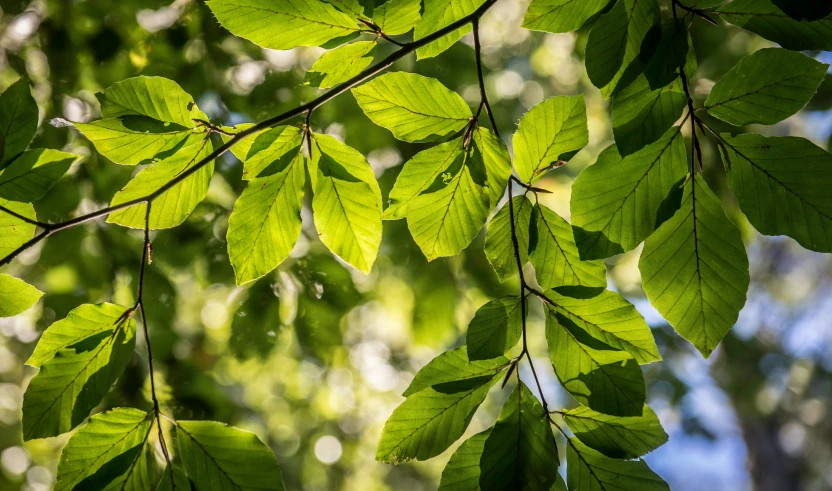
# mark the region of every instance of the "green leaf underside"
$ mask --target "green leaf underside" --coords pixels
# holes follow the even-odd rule
[[[0,169],[4,168],[10,162],[23,152],[28,146],[36,134],[38,125],[38,107],[31,93],[28,82],[25,78],[21,78],[5,90],[0,96],[0,133],[3,137],[0,154]]]
[[[501,355],[496,356],[491,359],[479,360],[469,360],[466,345],[461,347],[446,351],[432,360],[419,371],[403,394],[404,397],[409,397],[432,386],[457,381],[490,377],[498,373],[508,366],[509,360]]]
[[[709,356],[736,321],[745,302],[749,283],[748,260],[740,232],[725,214],[720,202],[700,176],[686,182],[681,208],[646,241],[639,263],[643,287],[651,303],[676,330],[679,334],[692,343],[705,357]]]
[[[291,126],[279,126],[246,136],[230,149],[234,156],[243,162],[243,179],[250,180],[260,177],[265,177],[282,171],[294,159],[302,144],[302,134],[299,128]],[[239,124],[234,128],[225,128],[233,132],[242,131],[252,127],[252,123]],[[223,135],[224,144],[230,140],[231,136]]]
[[[56,491],[69,491],[73,489],[92,489],[87,486],[94,482],[110,489],[128,489],[132,490],[151,489],[144,450],[153,421],[149,413],[132,408],[115,408],[92,417],[89,422],[74,433],[62,451],[55,488]]]
[[[73,163],[80,159],[80,156],[51,149],[37,149],[23,152],[20,156],[10,163],[4,170],[0,171],[0,198],[13,201],[24,202],[32,202],[43,198],[51,187],[64,175]]]
[[[376,41],[359,41],[339,47],[325,53],[314,63],[305,76],[304,83],[322,89],[329,88],[348,80],[357,75],[364,69],[371,64],[374,56],[376,45]]]
[[[574,324],[593,338],[602,342],[611,348],[626,351],[640,364],[648,364],[662,359],[657,347],[651,330],[642,316],[633,305],[617,292],[599,289],[580,289],[589,291],[589,295],[568,296],[556,290],[547,292],[547,297],[556,305],[549,305],[550,311]],[[570,293],[568,289],[562,288],[561,292]]]
[[[758,135],[747,134],[734,137],[722,135],[725,140],[725,149],[721,148],[727,169],[728,183],[737,199],[740,207],[754,227],[761,233],[768,235],[786,235],[793,238],[804,247],[817,252],[832,252],[832,161],[832,155],[805,139],[794,137],[765,137]]]
[[[489,198],[489,209],[493,209],[504,196],[505,189],[512,172],[512,165],[510,156],[507,148],[500,137],[490,130],[480,126],[473,131],[472,139],[475,150],[481,157],[485,167],[487,188],[485,191]]]
[[[126,165],[134,165],[149,162],[156,158],[164,159],[189,146],[196,144],[205,138],[205,134],[177,124],[160,122],[141,116],[125,116],[118,118],[111,118],[85,123],[75,123],[74,126],[92,142],[97,151],[115,163]]]
[[[6,212],[0,209],[0,258],[5,257],[29,240],[34,236],[36,230],[36,226]],[[33,220],[37,220],[37,215],[32,204],[5,200],[0,197],[0,206],[28,219]]]
[[[521,381],[517,386],[504,405],[497,422],[485,441],[480,463],[481,473],[479,483],[482,491],[495,491],[514,489],[548,491],[556,481],[558,474],[557,469],[559,461],[557,449],[546,414],[537,399]]]
[[[481,473],[480,461],[486,441],[494,428],[490,428],[469,438],[462,443],[453,454],[442,472],[438,491],[480,491],[479,481]]]
[[[390,130],[400,140],[415,142],[441,140],[461,130],[472,116],[470,109],[461,96],[451,91],[435,79],[416,74],[404,72],[395,72],[382,75],[351,90],[363,112],[376,124]]]
[[[376,459],[388,463],[399,463],[414,459],[419,460],[426,460],[442,453],[464,433],[476,410],[485,398],[489,390],[501,377],[500,373],[496,374],[437,384],[410,395],[392,414],[385,424],[376,454]]]
[[[604,8],[610,0],[533,0],[526,11],[522,26],[527,29],[558,33],[564,33],[574,31],[582,27],[587,21]]]
[[[407,33],[418,23],[421,18],[421,0],[388,0],[387,2],[375,7],[373,14],[373,20],[382,30],[386,35],[399,35]]]
[[[595,339],[564,317],[547,308],[546,337],[548,342],[550,355],[557,376],[564,388],[580,403],[602,413],[618,416],[638,416],[642,414],[646,391],[642,373],[636,360],[626,352],[618,351]]]
[[[94,304],[84,304],[70,311],[65,318],[55,322],[42,334],[34,351],[25,364],[38,368],[45,362],[50,359],[60,350],[76,344],[92,336],[113,330],[126,311],[124,306],[108,303]]]
[[[647,59],[653,54],[650,48],[656,49],[652,39],[659,31],[659,9],[656,0],[618,0],[610,10],[602,14],[590,32],[586,48],[586,63],[587,73],[593,84],[601,90],[604,97],[608,98],[629,85],[643,70]]]
[[[286,169],[272,175],[251,180],[236,202],[228,221],[227,241],[229,257],[235,272],[236,281],[238,285],[260,278],[274,269],[290,254],[300,235],[301,229],[301,212],[305,179],[304,159],[299,150]]]
[[[71,430],[84,420],[101,401],[115,381],[119,377],[130,360],[135,342],[135,323],[128,318],[109,330],[92,335],[71,346],[58,350],[54,356],[42,364],[39,372],[31,381],[24,395],[23,410],[23,433],[25,441],[37,438],[53,437]]]
[[[148,196],[160,189],[170,181],[193,167],[213,152],[213,145],[210,140],[204,140],[181,150],[173,156],[150,165],[141,171],[114,196],[109,205],[113,206]],[[207,192],[214,167],[213,161],[200,168],[154,199],[151,206],[149,222],[150,229],[163,229],[178,226],[184,221],[202,200]],[[139,203],[128,208],[110,213],[107,219],[107,223],[113,223],[132,228],[143,229],[145,225],[146,203]]]
[[[654,411],[645,405],[643,409],[643,415],[638,417],[616,417],[597,412],[585,407],[581,406],[562,413],[563,418],[571,430],[580,441],[586,445],[611,458],[626,459],[634,459],[642,456],[654,450],[667,442],[668,436],[663,429]]]
[[[539,103],[526,113],[519,122],[517,131],[513,137],[514,163],[518,176],[524,182],[531,183],[539,179],[546,168],[562,159],[567,160],[573,154],[588,144],[588,136],[586,106],[583,95],[576,96],[556,96]]]
[[[272,451],[252,433],[216,422],[198,421],[178,421],[176,430],[181,458],[188,477],[200,491],[221,491],[232,489],[244,491],[252,490],[269,490],[280,491],[284,489],[281,471]]]
[[[687,102],[687,97],[683,89],[681,80],[678,79],[663,87],[652,91],[646,77],[642,74],[629,86],[613,97],[612,112],[613,132],[619,153],[623,156],[629,155],[658,140],[680,117]]]
[[[221,24],[232,33],[264,48],[280,50],[286,50],[299,46],[320,46],[332,40],[356,33],[361,29],[349,15],[320,0],[208,0],[207,4]]]
[[[670,491],[670,487],[641,460],[628,461],[609,458],[583,444],[575,438],[571,438],[567,446],[567,482],[570,490],[613,491]]]
[[[501,357],[517,344],[522,334],[522,309],[520,296],[506,296],[489,302],[479,308],[468,326],[466,341],[468,349],[468,359],[473,360],[488,360]]]
[[[537,283],[545,290],[560,286],[577,285],[592,287],[606,287],[607,283],[605,266],[602,260],[582,261],[575,243],[571,225],[553,211],[544,205],[536,204],[532,214],[529,261],[534,265]]]
[[[659,140],[635,153],[621,159],[613,148],[608,149],[600,155],[597,162],[583,170],[573,184],[571,203],[572,222],[577,246],[583,259],[602,259],[634,249],[640,243],[654,231],[678,206],[678,188],[687,173],[688,166],[684,141],[679,127],[672,127]]]
[[[425,0],[422,18],[415,27],[414,34],[414,40],[419,40],[444,28],[472,13],[486,0]],[[427,45],[417,49],[417,60],[424,59],[437,56],[449,48],[472,29],[470,23],[458,29]]]
[[[745,57],[714,85],[705,103],[708,113],[733,125],[741,126],[755,123],[760,124],[775,124],[794,114],[805,106],[813,96],[826,75],[829,65],[821,63],[801,53],[792,52],[784,49],[770,48],[760,50]]]
[[[485,247],[485,255],[500,281],[503,282],[518,275],[517,264],[513,246],[511,220],[511,208],[507,201],[489,223],[487,229]],[[515,227],[518,244],[518,253],[520,257],[520,262],[523,266],[528,262],[529,236],[529,227],[533,206],[530,200],[523,195],[512,197],[513,202]]]
[[[0,318],[15,316],[27,310],[31,307],[39,300],[43,293],[33,286],[19,279],[7,274],[0,274]]]
[[[769,0],[735,0],[718,9],[720,17],[733,24],[779,44],[785,48],[793,50],[832,50],[832,14],[813,21],[801,21],[794,19]]]
[[[181,88],[176,82],[160,77],[139,76],[118,82],[97,95],[101,108],[102,118],[117,118],[127,116],[144,116],[161,122],[172,123],[188,128],[196,127],[195,118],[207,120],[207,116],[198,109],[192,97]]]
[[[168,467],[163,471],[162,476],[158,485],[156,491],[192,491],[192,484],[183,470],[177,465],[173,465],[172,467]]]

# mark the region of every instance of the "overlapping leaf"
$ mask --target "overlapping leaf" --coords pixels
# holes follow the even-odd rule
[[[389,0],[375,7],[373,14],[373,20],[382,30],[386,35],[399,35],[407,33],[418,23],[421,18],[421,0]]]
[[[34,236],[36,229],[34,225],[20,218],[23,217],[32,220],[38,219],[32,204],[5,200],[0,197],[0,206],[20,216],[11,215],[0,208],[0,258],[4,257],[15,250]]]
[[[285,169],[288,162],[294,159],[302,143],[302,135],[299,129],[292,126],[277,126],[245,137],[231,148],[232,153],[244,163],[243,179],[251,180],[257,177],[263,177],[271,175]],[[240,131],[248,129],[253,124],[247,123],[238,125],[233,129]],[[223,134],[223,139],[226,143],[231,137]]]
[[[432,386],[461,380],[478,379],[484,377],[490,377],[501,371],[509,364],[509,360],[500,354],[490,359],[469,360],[466,345],[445,352],[433,359],[419,371],[402,396],[408,397]]]
[[[616,417],[594,411],[586,407],[581,406],[562,413],[563,418],[571,430],[580,441],[586,445],[611,458],[632,459],[640,457],[652,451],[667,442],[668,436],[663,429],[654,411],[645,405],[642,416],[632,417]]]
[[[48,191],[67,171],[74,162],[80,159],[80,156],[51,149],[37,149],[25,151],[0,172],[0,198],[13,201],[26,202],[32,202],[41,199]]]
[[[0,96],[0,133],[3,137],[0,147],[0,170],[6,166],[26,149],[36,134],[38,123],[38,107],[31,93],[27,79],[21,78],[5,90]]]
[[[681,79],[652,91],[646,76],[641,75],[629,86],[613,97],[612,112],[613,131],[618,151],[623,156],[629,155],[656,141],[679,119],[687,102],[687,96],[683,89]]]
[[[584,445],[573,437],[567,446],[567,482],[570,490],[651,491],[670,491],[670,487],[641,460],[628,461],[609,458],[598,452]]]
[[[512,206],[507,202],[492,219],[489,223],[487,229],[485,248],[485,254],[500,281],[506,281],[518,274],[512,234],[511,213]],[[531,202],[523,195],[512,197],[514,214],[514,228],[518,244],[518,252],[521,266],[528,262],[529,238],[529,227],[533,206]]]
[[[589,19],[602,10],[608,4],[610,0],[533,0],[529,5],[524,18],[522,28],[544,31],[555,33],[564,33],[574,31],[582,27]]]
[[[479,483],[481,472],[480,461],[486,441],[493,428],[490,428],[467,439],[453,454],[442,472],[438,491],[473,491],[481,489]]]
[[[43,293],[36,288],[19,279],[7,274],[0,274],[0,318],[15,316],[27,310],[31,307],[39,300]]]
[[[770,0],[735,0],[717,9],[721,18],[735,25],[775,42],[788,49],[797,50],[832,50],[832,14],[813,20],[797,20],[784,11]],[[804,2],[786,2],[798,5]]]
[[[376,41],[358,41],[337,48],[325,53],[314,63],[305,76],[304,83],[322,89],[328,88],[348,80],[358,74],[372,63],[376,46]]]
[[[444,28],[474,12],[486,0],[425,0],[423,14],[414,31],[414,40],[419,40]],[[427,45],[417,49],[417,59],[420,60],[436,56],[448,49],[472,29],[470,23],[458,29]]]
[[[501,357],[517,344],[522,334],[522,316],[523,310],[520,297],[514,296],[506,296],[489,302],[479,308],[468,326],[466,341],[468,349],[468,357],[472,360],[488,360]]]

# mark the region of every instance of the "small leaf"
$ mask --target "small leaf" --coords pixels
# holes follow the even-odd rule
[[[665,86],[652,91],[646,77],[642,74],[629,86],[613,97],[612,108],[613,131],[619,154],[626,156],[636,152],[660,139],[666,132],[681,116],[688,100],[680,78]]]
[[[538,284],[545,289],[568,285],[580,285],[590,287],[606,287],[607,283],[605,266],[602,260],[582,261],[575,243],[572,229],[569,223],[544,205],[535,204],[531,220],[531,234],[529,259],[534,267]]]
[[[373,14],[373,20],[382,30],[386,35],[399,35],[407,33],[418,23],[421,18],[421,0],[387,0],[386,2],[375,7]]]
[[[414,40],[419,40],[444,28],[472,13],[483,4],[485,0],[425,0],[422,18],[416,26],[414,32]],[[473,29],[469,23],[427,45],[417,49],[417,60],[420,60],[437,56],[449,48],[466,34]]]
[[[676,330],[679,334],[692,343],[705,357],[709,356],[736,321],[745,302],[749,283],[748,260],[740,232],[725,214],[718,197],[713,194],[699,174],[686,182],[681,208],[646,241],[639,263],[644,291],[651,303]]]
[[[485,443],[493,428],[490,428],[469,438],[461,444],[453,454],[442,472],[438,491],[480,491],[479,481],[481,473],[480,462]]]
[[[48,149],[37,149],[24,152],[7,166],[0,174],[0,197],[9,200],[23,202],[33,202],[43,198],[48,191],[67,171],[73,163],[80,159],[80,156],[64,152]]]
[[[111,199],[110,207],[134,200],[143,198],[157,192],[174,179],[184,174],[210,155],[213,150],[213,146],[209,139],[180,150],[173,156],[149,166],[141,171]],[[197,170],[170,188],[158,195],[151,205],[149,225],[151,229],[172,228],[182,223],[202,200],[207,192],[214,167],[213,160]],[[145,225],[146,203],[141,203],[109,214],[107,222],[138,229],[143,229]]]
[[[832,252],[832,202],[829,198],[829,191],[832,187],[832,155],[805,139],[794,137],[767,137],[751,134],[734,136],[722,135],[725,140],[723,155],[726,165],[729,185],[737,198],[740,207],[754,227],[761,233],[768,235],[786,235],[793,238],[804,247],[817,252]]]
[[[329,88],[346,81],[355,76],[371,64],[375,53],[376,41],[361,41],[344,45],[325,53],[314,63],[305,76],[304,83],[321,89]]]
[[[654,450],[667,442],[668,436],[663,429],[654,411],[645,405],[643,409],[643,415],[636,417],[619,417],[603,414],[581,406],[562,413],[563,418],[571,430],[581,442],[611,458],[628,459],[634,459],[642,456]]]
[[[566,33],[580,29],[586,22],[607,6],[610,0],[532,0],[526,12],[522,26],[527,29],[557,33]]]
[[[501,371],[509,364],[509,360],[500,354],[491,359],[475,361],[469,360],[466,346],[461,347],[444,352],[432,360],[419,371],[403,394],[404,397],[408,397],[432,386],[463,380],[476,379],[493,376]]]
[[[404,72],[394,72],[385,74],[351,90],[364,113],[375,123],[392,131],[395,137],[402,140],[415,142],[442,140],[464,128],[472,116],[470,109],[461,96],[451,91],[435,79],[416,74]]]
[[[115,408],[89,418],[89,422],[72,435],[67,444],[62,450],[55,487],[55,491],[67,491],[75,489],[128,489],[133,490],[150,489],[150,485],[146,459],[146,444],[152,425],[152,414],[132,408]]]
[[[23,220],[0,209],[0,258],[5,257],[32,238],[36,230],[36,226]],[[32,204],[5,200],[0,197],[0,206],[30,220],[36,220],[37,216]]]
[[[261,47],[278,50],[286,50],[301,46],[321,46],[330,41],[350,35],[357,34],[360,28],[349,15],[320,0],[305,0],[301,2],[290,0],[208,0],[207,4],[220,23],[233,34],[248,40]]]
[[[468,326],[466,342],[468,349],[468,355],[470,360],[486,360],[501,357],[517,344],[522,334],[522,309],[520,296],[506,296],[489,302],[479,308]]]
[[[588,143],[588,135],[585,100],[582,94],[578,96],[558,96],[550,98],[536,105],[523,116],[518,125],[518,129],[513,138],[515,168],[520,179],[528,184],[536,181],[549,166],[568,159]]]
[[[21,280],[7,274],[0,274],[0,318],[15,316],[29,309],[39,300],[43,293],[36,288]]]
[[[488,224],[485,246],[485,253],[488,260],[497,275],[498,279],[503,282],[518,275],[518,267],[513,244],[510,207],[507,201]],[[512,198],[513,202],[515,229],[518,245],[518,251],[521,266],[528,262],[529,238],[529,227],[533,206],[531,202],[523,194]]]
[[[618,416],[641,416],[645,399],[645,386],[641,370],[635,359],[626,352],[616,350],[591,336],[568,318],[547,308],[546,337],[548,342],[550,355],[556,374],[564,387],[578,402],[602,413]]]
[[[302,143],[302,134],[298,128],[290,126],[278,126],[247,136],[229,149],[244,164],[243,179],[250,180],[260,177],[265,177],[282,171],[294,161]],[[251,127],[251,122],[235,126],[236,131],[242,131]],[[225,143],[232,138],[224,134],[222,138]]]
[[[191,95],[185,92],[176,82],[160,77],[139,76],[118,82],[96,95],[101,105],[102,118],[120,118],[126,116],[144,116],[162,122],[175,124],[188,128],[195,127],[194,119],[207,119],[206,115],[198,109]]]
[[[670,491],[670,487],[657,475],[651,470],[643,460],[628,461],[611,459],[583,444],[575,438],[571,438],[567,446],[567,482],[570,490],[604,490],[627,491]]]
[[[0,96],[0,133],[3,137],[3,145],[0,145],[0,169],[4,168],[19,155],[25,151],[37,132],[39,112],[38,107],[31,93],[28,82],[25,78],[21,78],[5,90]]]
[[[718,9],[720,17],[733,24],[779,44],[784,48],[792,50],[832,50],[832,38],[829,34],[832,29],[832,14],[828,14],[824,17],[810,21],[796,20],[770,0],[735,0]],[[801,5],[806,2],[789,2],[790,4]]]
[[[509,489],[520,489],[532,491],[549,491],[556,482],[558,475],[557,469],[559,461],[556,444],[545,411],[531,391],[521,381],[506,402],[495,425],[485,442],[480,462],[481,472],[479,484],[483,491],[497,491]]]
[[[314,191],[312,203],[315,223],[322,242],[332,251],[348,263],[368,274],[377,256],[382,237],[381,194],[371,167],[364,156],[354,149],[327,135],[314,134],[309,171]]]
[[[805,106],[814,95],[826,75],[829,65],[821,63],[801,53],[792,52],[784,49],[770,48],[757,51],[743,58],[714,85],[705,103],[708,113],[733,125],[742,126],[749,124],[775,124],[794,114]]]
[[[687,173],[688,165],[684,141],[679,127],[673,127],[654,143],[622,159],[612,147],[600,155],[597,162],[583,170],[573,184],[571,203],[572,221],[576,242],[582,259],[604,259],[633,249],[646,238],[677,209],[680,198],[679,186]]]
[[[231,489],[244,491],[265,490],[281,491],[284,489],[281,471],[272,451],[252,433],[216,422],[200,421],[178,421],[176,430],[181,458],[186,472],[196,489],[208,491],[220,491]]]

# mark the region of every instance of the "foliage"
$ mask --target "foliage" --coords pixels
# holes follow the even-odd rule
[[[441,354],[419,371],[384,426],[375,459],[391,464],[434,458],[458,442],[492,389],[518,377],[495,425],[460,444],[442,475],[440,489],[669,490],[641,458],[668,439],[650,407],[642,367],[662,359],[650,328],[634,306],[607,286],[604,260],[644,245],[639,265],[647,298],[676,331],[708,358],[735,323],[749,290],[748,260],[741,233],[703,178],[700,138],[713,138],[721,151],[728,183],[748,221],[762,234],[788,235],[810,250],[832,253],[832,156],[806,139],[716,132],[698,111],[738,127],[778,123],[803,109],[820,85],[829,67],[792,49],[829,49],[830,12],[809,19],[781,9],[769,0],[736,0],[720,7],[689,6],[689,2],[533,0],[523,26],[556,34],[591,26],[586,45],[587,77],[612,104],[615,141],[573,182],[570,222],[539,201],[541,177],[567,163],[591,141],[584,95],[553,96],[538,103],[519,119],[510,152],[495,121],[482,73],[479,21],[497,0],[395,0],[368,2],[353,0],[209,0],[208,6],[224,29],[261,47],[280,50],[309,45],[331,48],[307,72],[305,83],[330,90],[304,104],[255,123],[214,123],[174,80],[143,76],[127,78],[97,93],[101,119],[54,125],[75,127],[106,159],[123,166],[142,166],[102,209],[57,222],[40,221],[31,204],[45,197],[82,157],[62,150],[28,148],[37,130],[38,112],[25,78],[0,94],[0,264],[7,264],[45,238],[99,217],[144,233],[134,304],[82,304],[45,330],[28,364],[39,369],[23,399],[23,439],[55,437],[75,430],[62,452],[57,489],[178,489],[283,489],[283,475],[271,450],[253,433],[212,421],[175,420],[163,412],[156,386],[148,325],[154,314],[145,290],[151,288],[152,231],[182,226],[208,193],[217,158],[230,150],[242,163],[245,186],[228,219],[228,255],[238,286],[257,280],[280,267],[300,241],[305,194],[320,241],[343,262],[366,274],[372,271],[382,243],[383,220],[405,219],[414,242],[428,261],[461,254],[486,227],[484,253],[501,283],[518,277],[519,293],[487,302],[473,315],[464,345]],[[328,101],[349,90],[366,117],[405,142],[429,143],[405,163],[385,203],[371,163],[361,152],[329,134],[313,131],[312,119]],[[713,86],[702,108],[694,107],[690,80],[696,76],[696,57],[688,30],[693,21],[715,16],[783,45],[749,54]],[[475,109],[438,79],[404,71],[380,74],[396,61],[412,53],[421,61],[441,54],[472,31],[480,100]],[[136,316],[142,320],[152,406],[148,411],[121,407],[90,416],[125,371],[136,345]],[[547,348],[558,379],[579,406],[553,412],[544,396],[527,343],[527,317],[531,308],[545,311]],[[39,301],[40,290],[4,273],[0,277],[0,316],[15,316]],[[337,318],[307,321],[307,310],[297,313],[300,332],[313,352],[336,341]],[[352,291],[304,299],[309,308],[341,310],[354,304]],[[566,445],[566,480],[558,473],[560,435]],[[520,378],[520,365],[528,363],[538,396]],[[398,49],[373,63],[385,42]],[[413,30],[412,42],[393,39]],[[353,41],[366,32],[375,39]]]

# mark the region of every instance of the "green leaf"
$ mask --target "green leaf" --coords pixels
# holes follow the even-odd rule
[[[645,75],[640,75],[633,83],[614,97],[612,103],[612,114],[613,132],[619,153],[623,156],[629,155],[658,140],[681,116],[688,100],[680,79],[653,91]]]
[[[87,123],[74,123],[75,127],[85,135],[93,144],[98,152],[117,164],[134,165],[151,161],[157,158],[161,159],[168,158],[184,148],[198,143],[206,137],[204,132],[173,123],[167,123],[140,116],[123,116],[125,117],[104,119]]]
[[[503,282],[518,275],[517,262],[513,245],[511,221],[511,208],[507,201],[500,210],[488,224],[485,245],[485,253],[488,260],[497,275],[498,279]],[[528,261],[529,239],[529,228],[533,205],[523,194],[512,198],[514,213],[515,231],[518,243],[518,251],[521,265],[525,265]]]
[[[7,165],[19,155],[25,151],[37,132],[39,112],[26,79],[22,78],[6,89],[0,96],[0,133],[3,137],[3,145],[0,145],[0,170]]]
[[[40,298],[43,294],[40,290],[19,279],[7,274],[0,274],[0,318],[16,316],[32,307]]]
[[[371,166],[359,152],[330,136],[315,134],[313,138],[312,153],[309,171],[314,191],[312,203],[315,223],[322,242],[332,251],[348,263],[366,273],[370,271],[377,255],[382,236],[381,203],[381,194]]]
[[[312,66],[305,76],[304,84],[323,89],[332,87],[357,75],[364,69],[371,64],[375,53],[376,41],[360,41],[345,45],[324,53]]]
[[[330,4],[315,0],[296,1],[292,0],[208,0],[207,4],[221,24],[232,33],[264,48],[280,50],[286,50],[299,46],[320,46],[335,39],[357,33],[360,29],[354,20],[347,14],[338,10]]]
[[[829,65],[821,63],[803,54],[782,49],[762,49],[743,58],[714,85],[705,103],[708,113],[733,125],[742,126],[749,124],[775,124],[794,114],[805,106],[814,95],[826,75]]]
[[[795,50],[832,50],[832,13],[814,21],[803,21],[794,19],[780,8],[769,0],[735,0],[718,9],[720,17],[733,24],[779,44],[784,48]],[[797,5],[803,2],[789,2]]]
[[[37,438],[53,437],[71,430],[84,420],[101,401],[115,381],[119,377],[130,360],[135,342],[135,324],[132,319],[125,318],[109,330],[94,334],[70,346],[60,349],[53,357],[42,364],[39,372],[31,381],[24,395],[23,408],[23,433],[25,441]]]
[[[564,315],[547,308],[546,336],[550,355],[556,374],[564,387],[578,402],[602,413],[618,416],[641,416],[646,392],[642,373],[637,361],[625,351],[618,351],[593,337]]]
[[[419,40],[444,28],[472,13],[483,4],[485,0],[425,0],[423,14],[414,31],[414,40]],[[417,60],[420,60],[437,56],[449,48],[466,34],[472,30],[471,23],[461,27],[437,40],[417,49]]]
[[[580,29],[585,23],[609,4],[609,0],[532,0],[526,12],[522,26],[527,29],[557,33],[566,33]]]
[[[479,308],[468,326],[466,341],[469,359],[474,360],[486,360],[501,357],[517,344],[522,334],[522,309],[520,296],[506,296],[490,301]]]
[[[469,438],[461,444],[453,454],[442,472],[438,491],[480,491],[479,481],[481,473],[480,462],[486,440],[494,428],[490,428]]]
[[[178,465],[173,465],[167,467],[163,472],[162,477],[155,491],[192,491],[192,485],[184,471]]]
[[[213,145],[209,139],[184,148],[174,155],[151,165],[141,171],[111,199],[110,207],[137,199],[143,198],[157,192],[170,181],[188,171],[202,160],[208,157],[213,150]],[[161,229],[175,227],[182,223],[202,200],[207,192],[214,167],[213,160],[156,197],[151,205],[149,225],[151,229]],[[128,208],[111,213],[106,221],[133,228],[143,229],[145,225],[146,203],[139,203]]]
[[[243,179],[249,180],[259,177],[269,176],[284,170],[289,163],[295,159],[302,143],[302,133],[298,128],[290,126],[278,126],[245,137],[231,148],[231,152],[244,163]],[[250,123],[237,125],[235,129],[240,132],[254,125]],[[228,142],[232,137],[223,134],[223,141]]]
[[[445,170],[453,166],[457,160],[462,160],[463,145],[461,137],[448,142],[442,143],[422,151],[418,153],[405,163],[402,170],[399,174],[393,187],[389,194],[389,205],[382,214],[385,220],[406,218],[408,210],[408,206],[420,195],[429,189]]]
[[[556,444],[548,420],[548,416],[536,398],[521,381],[507,400],[494,427],[485,442],[480,462],[481,472],[479,484],[483,491],[514,489],[520,489],[532,491],[549,491],[556,481],[558,474],[557,469],[559,461]]]
[[[471,145],[463,151],[462,158],[457,158],[441,173],[430,187],[421,193],[408,204],[407,213],[408,227],[415,241],[429,261],[441,257],[456,255],[470,244],[485,224],[488,215],[491,208],[489,189],[484,158],[477,145]]]
[[[182,462],[189,478],[200,491],[220,491],[231,489],[244,491],[253,490],[271,490],[280,491],[284,489],[281,471],[272,451],[252,433],[217,422],[199,421],[178,421],[176,433]]]
[[[153,422],[152,414],[132,408],[115,408],[91,417],[89,422],[72,435],[61,454],[55,488],[56,491],[69,491],[75,489],[107,489],[142,490],[151,488],[147,467],[145,447]]]
[[[41,199],[54,184],[65,174],[72,164],[81,158],[77,155],[50,149],[37,149],[23,152],[20,156],[10,163],[0,174],[0,197],[9,200],[23,202],[32,202]]]
[[[679,127],[673,127],[654,143],[622,159],[612,147],[600,155],[597,162],[583,170],[573,184],[571,203],[572,223],[577,246],[582,259],[602,259],[634,249],[677,209],[680,196],[679,186],[686,175],[688,166],[684,141]]]
[[[510,156],[505,144],[494,132],[486,128],[479,126],[473,130],[472,140],[475,151],[475,155],[482,159],[486,175],[486,193],[489,198],[489,209],[493,209],[499,202],[503,198],[508,181],[512,173],[512,165]]]
[[[376,455],[376,460],[392,464],[404,462],[412,459],[426,460],[442,453],[464,433],[474,414],[485,398],[489,390],[500,378],[500,374],[496,374],[437,384],[409,396],[392,414],[384,426]]]
[[[161,122],[177,124],[183,127],[192,128],[196,126],[194,119],[206,120],[207,116],[198,109],[191,95],[186,92],[174,81],[160,77],[139,76],[121,81],[115,84],[96,95],[101,105],[102,118],[120,118],[126,116],[144,116]]]
[[[5,257],[29,240],[34,236],[36,230],[36,226],[8,213],[4,210],[0,210],[0,258]],[[37,215],[32,204],[5,200],[0,197],[0,206],[28,219],[33,220],[37,220]]]
[[[25,364],[38,368],[45,362],[52,358],[59,350],[70,347],[92,336],[111,331],[123,318],[126,309],[122,306],[109,303],[94,304],[85,304],[75,308],[68,313],[66,318],[53,323],[42,335],[34,351]]]
[[[692,343],[705,357],[709,356],[736,321],[745,302],[749,283],[748,260],[740,232],[723,211],[719,198],[714,195],[700,175],[696,175],[686,183],[680,209],[646,241],[639,263],[643,287],[651,303],[676,330],[680,335]]]
[[[643,415],[636,417],[619,417],[603,414],[581,406],[562,413],[563,418],[571,430],[581,442],[609,457],[621,459],[634,459],[642,456],[654,450],[667,442],[668,436],[662,427],[658,418],[651,408],[645,405],[643,409]]]
[[[687,77],[691,78],[696,69],[696,57],[692,47],[692,42],[684,19],[676,21],[672,19],[663,21],[661,27],[661,38],[644,70],[644,75],[647,79],[651,89],[663,88],[678,79],[680,74],[680,67],[684,66]]]
[[[432,386],[463,380],[478,379],[485,377],[491,377],[500,372],[509,365],[509,360],[502,355],[498,355],[491,359],[469,361],[466,345],[461,347],[444,352],[432,360],[419,371],[403,394],[404,397],[409,397]]]
[[[662,359],[655,342],[652,332],[643,317],[631,303],[618,293],[600,288],[572,287],[562,287],[546,293],[548,298],[555,303],[549,307],[552,312],[574,324],[594,338],[614,349],[626,351],[640,364],[648,364]]]
[[[360,0],[322,0],[334,6],[339,10],[350,15],[353,19],[363,18],[365,14],[364,8]],[[370,5],[374,4],[373,0],[363,0]],[[372,11],[371,7],[370,11]]]
[[[658,5],[656,0],[618,0],[611,9],[601,16],[590,32],[586,48],[586,63],[587,73],[592,83],[601,90],[604,97],[608,98],[629,85],[643,70],[647,61],[653,54],[660,34]]]
[[[421,0],[389,0],[374,9],[373,16],[373,20],[382,30],[386,35],[399,35],[407,33],[418,23],[421,18]]]
[[[602,260],[582,261],[575,243],[572,229],[569,223],[545,205],[536,204],[532,212],[529,245],[529,258],[535,269],[537,283],[545,289],[568,285],[581,285],[591,287],[605,287],[607,283],[605,266]]]
[[[832,202],[829,198],[829,191],[832,187],[832,155],[805,139],[794,137],[764,137],[759,135],[747,134],[734,137],[722,135],[725,140],[722,156],[726,163],[729,185],[737,198],[740,207],[754,227],[764,235],[786,235],[793,238],[804,247],[817,252],[832,252]]]
[[[251,180],[237,201],[229,218],[227,236],[228,251],[238,285],[254,280],[273,270],[289,255],[298,239],[301,231],[301,212],[305,179],[304,157],[299,151],[286,168],[272,175]]]
[[[628,461],[611,459],[583,444],[575,438],[571,438],[567,447],[567,482],[570,490],[647,491],[670,491],[670,487],[641,460]]]
[[[470,109],[461,96],[445,87],[438,80],[413,73],[395,72],[385,74],[353,89],[352,92],[363,111],[375,124],[391,130],[396,138],[413,142],[442,140],[464,128],[472,116]]]
[[[535,182],[551,165],[557,166],[561,160],[567,160],[588,143],[588,133],[585,101],[583,95],[577,96],[558,96],[550,98],[536,105],[521,118],[517,132],[513,135],[514,163],[519,179],[527,183]]]

